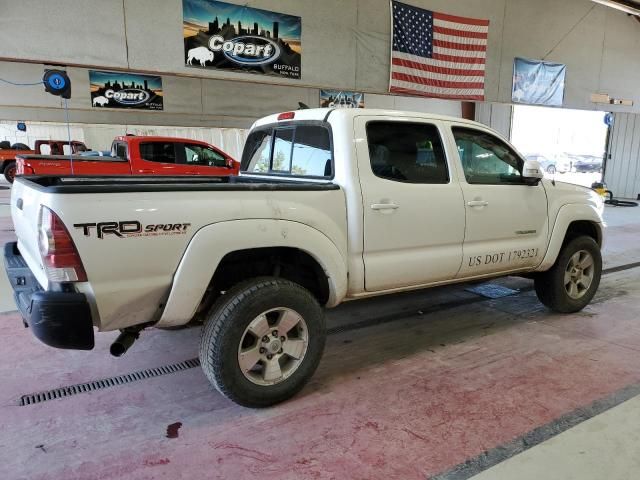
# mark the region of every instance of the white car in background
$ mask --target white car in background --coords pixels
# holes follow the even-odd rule
[[[528,160],[534,160],[539,162],[544,171],[549,174],[562,173],[570,172],[571,163],[569,157],[565,154],[560,154],[554,157],[540,154],[530,154],[524,156]]]

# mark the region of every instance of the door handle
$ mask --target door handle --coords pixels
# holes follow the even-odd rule
[[[471,201],[467,202],[467,205],[471,207],[484,207],[488,205],[489,204],[487,201],[477,200],[473,200],[475,201]]]
[[[371,207],[372,210],[385,210],[389,209],[394,210],[399,208],[399,205],[391,203],[382,203],[378,204],[372,204]]]

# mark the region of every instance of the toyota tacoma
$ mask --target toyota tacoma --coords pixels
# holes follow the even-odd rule
[[[254,123],[243,151],[240,176],[188,178],[131,177],[111,178],[71,177],[18,177],[12,190],[11,209],[18,241],[5,246],[6,267],[23,320],[38,338],[52,347],[92,350],[95,331],[121,331],[110,350],[121,356],[146,327],[179,327],[193,321],[204,321],[199,353],[203,373],[220,392],[239,404],[256,407],[271,405],[291,397],[308,381],[319,363],[325,343],[324,310],[348,300],[507,275],[532,277],[539,300],[555,312],[578,312],[590,302],[598,287],[602,268],[601,249],[603,240],[602,199],[590,189],[546,179],[538,162],[524,159],[506,139],[480,123],[430,114],[360,109],[309,109],[271,115]]]

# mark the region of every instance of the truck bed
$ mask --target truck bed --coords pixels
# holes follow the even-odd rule
[[[17,177],[12,190],[12,215],[21,254],[44,290],[49,289],[49,281],[44,273],[39,247],[38,220],[41,208],[47,207],[59,217],[74,241],[88,278],[86,283],[76,283],[76,288],[96,301],[92,306],[95,325],[101,330],[112,330],[156,320],[163,311],[182,257],[215,267],[226,253],[243,249],[246,242],[275,247],[292,245],[308,247],[312,235],[328,239],[333,249],[346,257],[346,207],[344,194],[338,185],[324,181],[247,177],[214,177],[120,176],[96,177],[50,176]],[[122,224],[139,226],[137,232],[98,233],[98,224],[118,227]],[[194,311],[190,306],[181,318],[188,322]],[[197,283],[199,288],[206,289],[210,276]],[[239,226],[231,234],[226,229],[234,225]],[[193,249],[205,249],[200,253],[193,253]]]

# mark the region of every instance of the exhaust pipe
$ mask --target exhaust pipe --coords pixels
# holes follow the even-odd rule
[[[133,344],[137,340],[139,336],[139,331],[131,332],[133,331],[123,331],[112,344],[110,347],[110,352],[112,356],[118,357],[122,356]]]

